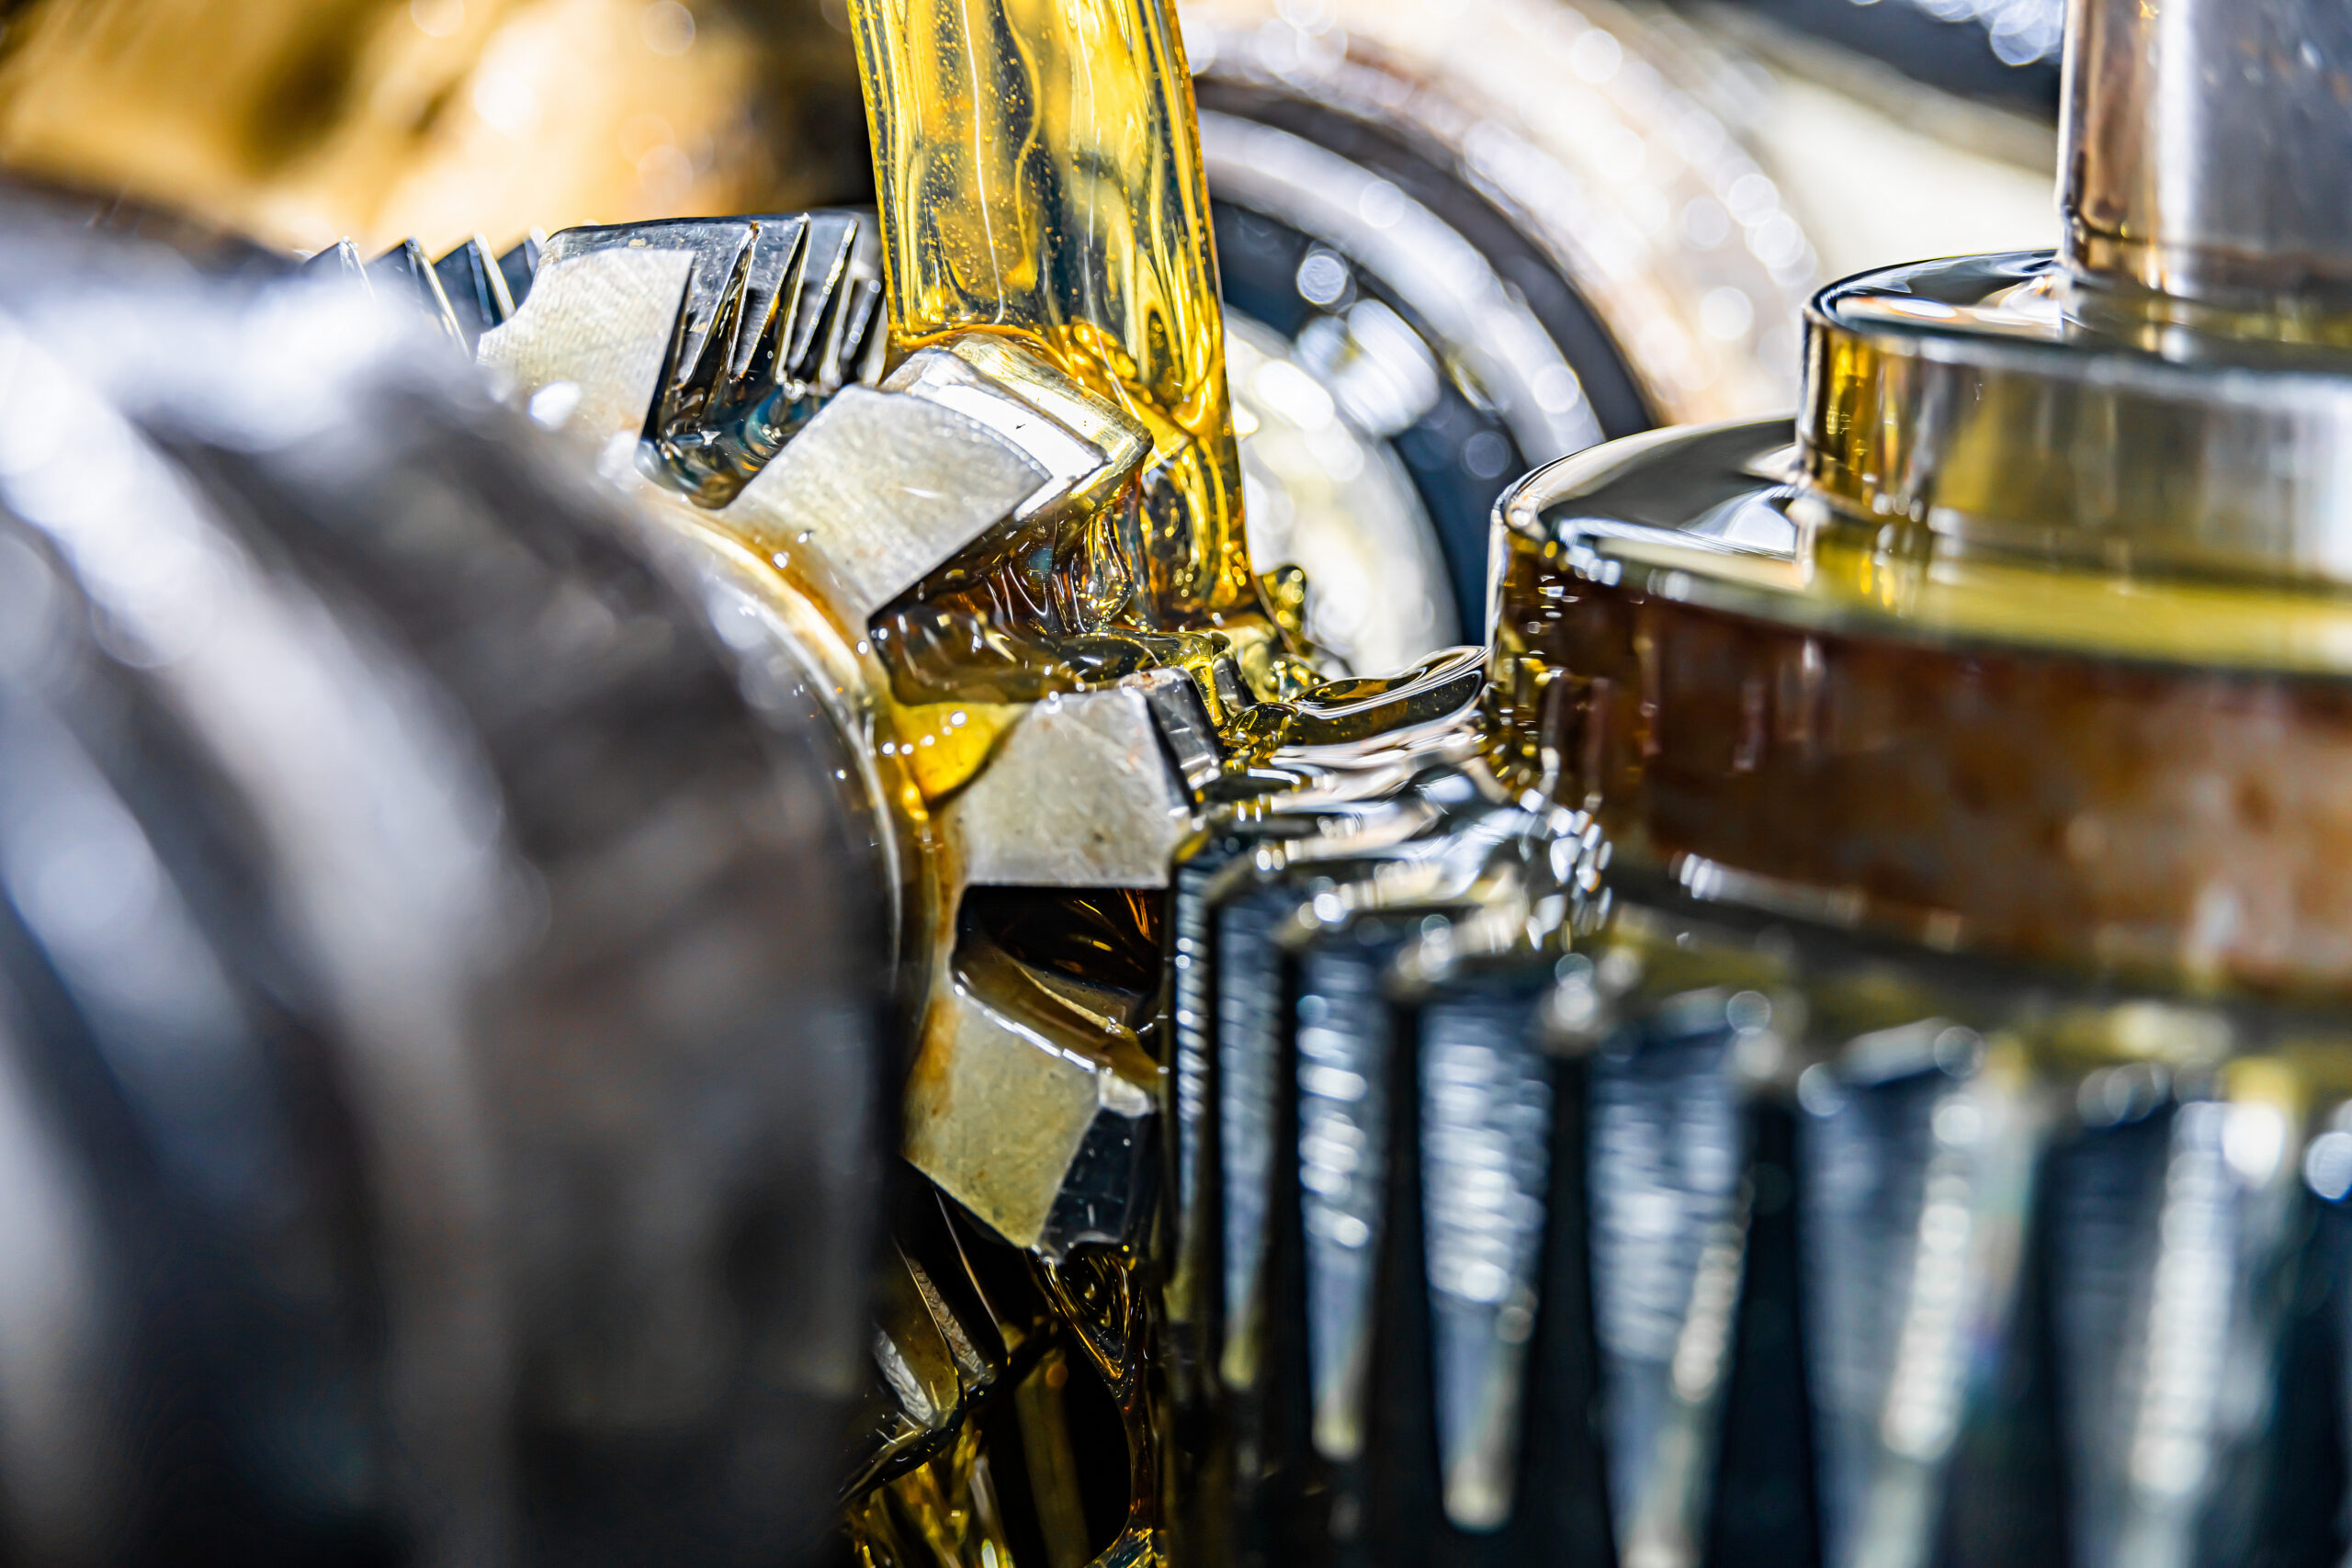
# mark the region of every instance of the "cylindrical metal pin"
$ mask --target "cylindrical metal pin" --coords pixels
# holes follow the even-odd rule
[[[2352,342],[2352,12],[2336,0],[2076,0],[2069,18],[2062,118],[2062,202],[2069,261],[2076,281],[2141,317],[2250,336]]]

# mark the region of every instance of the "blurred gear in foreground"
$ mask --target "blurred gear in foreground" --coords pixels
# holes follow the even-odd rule
[[[89,231],[83,209],[11,194],[0,283],[0,1160],[6,1162],[8,1279],[0,1325],[0,1484],[11,1555],[24,1562],[777,1562],[821,1540],[864,1375],[865,1307],[896,1074],[881,1044],[887,953],[881,864],[838,779],[853,761],[786,643],[748,633],[700,577],[489,400],[442,335],[350,292],[272,282],[269,258],[220,243],[209,255],[243,276],[205,277],[164,246]]]

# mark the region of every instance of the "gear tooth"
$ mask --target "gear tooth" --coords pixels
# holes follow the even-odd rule
[[[433,263],[433,270],[468,344],[476,345],[482,333],[503,323],[513,312],[513,300],[503,276],[485,241],[478,234]]]
[[[804,214],[760,218],[746,280],[745,325],[729,375],[762,392],[773,379],[783,333],[787,327],[790,309],[789,284],[806,242],[808,220]]]
[[[662,395],[649,419],[657,425],[668,419],[671,391],[697,381],[704,374],[706,350],[712,337],[729,341],[719,331],[726,303],[745,254],[753,245],[759,230],[754,219],[736,218],[661,220],[633,224],[579,227],[560,231],[546,243],[543,261],[565,261],[611,249],[649,249],[687,253],[693,261],[680,307],[679,326],[662,383]]]
[[[831,378],[839,382],[871,381],[879,372],[879,360],[871,353],[881,319],[884,290],[878,279],[858,277],[851,283],[839,349],[830,367]]]
[[[655,425],[666,433],[681,416],[690,420],[700,417],[723,397],[741,329],[748,278],[756,242],[756,231],[737,250],[724,281],[717,286],[689,361],[685,354],[685,334],[695,325],[683,310],[680,319],[681,341],[673,350],[673,378],[664,389]],[[690,284],[689,298],[695,292]]]
[[[399,285],[413,290],[422,290],[422,278],[432,270],[421,246],[413,237],[401,242],[365,264],[366,270],[373,280]]]
[[[452,341],[471,351],[471,344],[464,333],[431,263],[418,242],[412,237],[403,241],[365,265],[369,279],[418,304],[437,321]]]
[[[839,304],[840,286],[848,270],[859,234],[859,221],[853,213],[824,212],[810,214],[794,304],[792,328],[779,374],[806,381],[816,379],[819,362]]]
[[[333,275],[366,283],[368,277],[353,240],[345,237],[318,252],[301,264],[301,271],[307,275],[319,276]]]
[[[546,245],[546,237],[537,229],[497,257],[497,268],[504,282],[513,308],[519,308],[526,299]]]
[[[849,379],[871,379],[873,334],[881,299],[870,234],[854,214],[836,211],[813,214],[763,214],[568,229],[551,236],[535,256],[518,246],[497,263],[511,283],[521,262],[572,264],[611,251],[684,253],[689,265],[641,432],[666,480],[708,505],[721,505]],[[465,262],[454,252],[441,268],[446,279]]]

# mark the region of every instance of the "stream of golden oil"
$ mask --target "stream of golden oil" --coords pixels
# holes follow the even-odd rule
[[[1171,9],[1154,0],[850,0],[873,141],[893,355],[966,331],[1010,334],[1142,422],[1155,440],[1142,481],[1142,566],[1148,609],[1165,628],[1267,627],[1243,536],[1239,467],[1226,383],[1222,317],[1191,83]]]
[[[1238,457],[1227,389],[1221,310],[1191,83],[1171,9],[1158,0],[849,0],[873,141],[892,356],[965,333],[997,333],[1021,343],[1128,413],[1149,432],[1154,445],[1123,515],[1132,599],[1084,629],[1222,634],[1262,697],[1278,694],[1283,635],[1250,571],[1243,528]],[[988,1454],[979,1450],[895,1483],[852,1512],[850,1533],[868,1564],[928,1560],[1012,1568],[986,1484]],[[1131,1483],[1126,1528],[1104,1555],[1122,1563],[1159,1562],[1157,1454],[1141,1371],[1146,1308],[1125,1259],[1101,1258],[1102,1289],[1126,1304],[1119,1332],[1104,1336],[1073,1297],[1063,1304],[1066,1333],[1113,1390],[1127,1431]],[[1030,1465],[1031,1504],[1058,1559],[1083,1511],[1074,1475]],[[1053,1416],[1023,1407],[1024,1425]]]

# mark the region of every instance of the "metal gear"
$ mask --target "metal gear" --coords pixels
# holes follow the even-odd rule
[[[80,229],[65,204],[7,207],[6,475],[0,475],[6,957],[0,964],[12,1225],[0,1386],[9,1550],[28,1562],[603,1562],[791,1560],[823,1540],[862,1380],[865,1290],[898,1072],[881,1052],[886,886],[842,773],[853,761],[792,651],[493,404],[437,335],[343,289],[195,276],[176,253]]]
[[[0,1291],[0,1479],[25,1555],[780,1560],[833,1499],[866,1568],[1385,1562],[2245,1562],[2334,1555],[2344,1495],[2347,1129],[2335,809],[2343,376],[2342,26],[2312,0],[2078,6],[2067,249],[1867,274],[1813,297],[1799,421],[1638,431],[1790,386],[1780,318],[1814,267],[1804,232],[1648,16],[1529,6],[1198,7],[1191,65],[1166,6],[856,3],[879,207],[582,228],[514,251],[330,248],[309,265],[425,307],[405,333],[330,285],[70,281],[114,243],[48,237],[0,305],[21,376],[0,393],[0,592],[34,607],[0,648],[0,1145],[39,1201],[12,1233],[52,1292]],[[1240,497],[1329,481],[1348,558],[1405,559],[1490,647],[1426,647],[1379,674],[1317,669],[1315,581],[1253,569]],[[243,1397],[285,1385],[349,1439],[242,1449]],[[120,1388],[184,1402],[234,1461],[211,1492]],[[1449,49],[1464,11],[1582,85]]]

